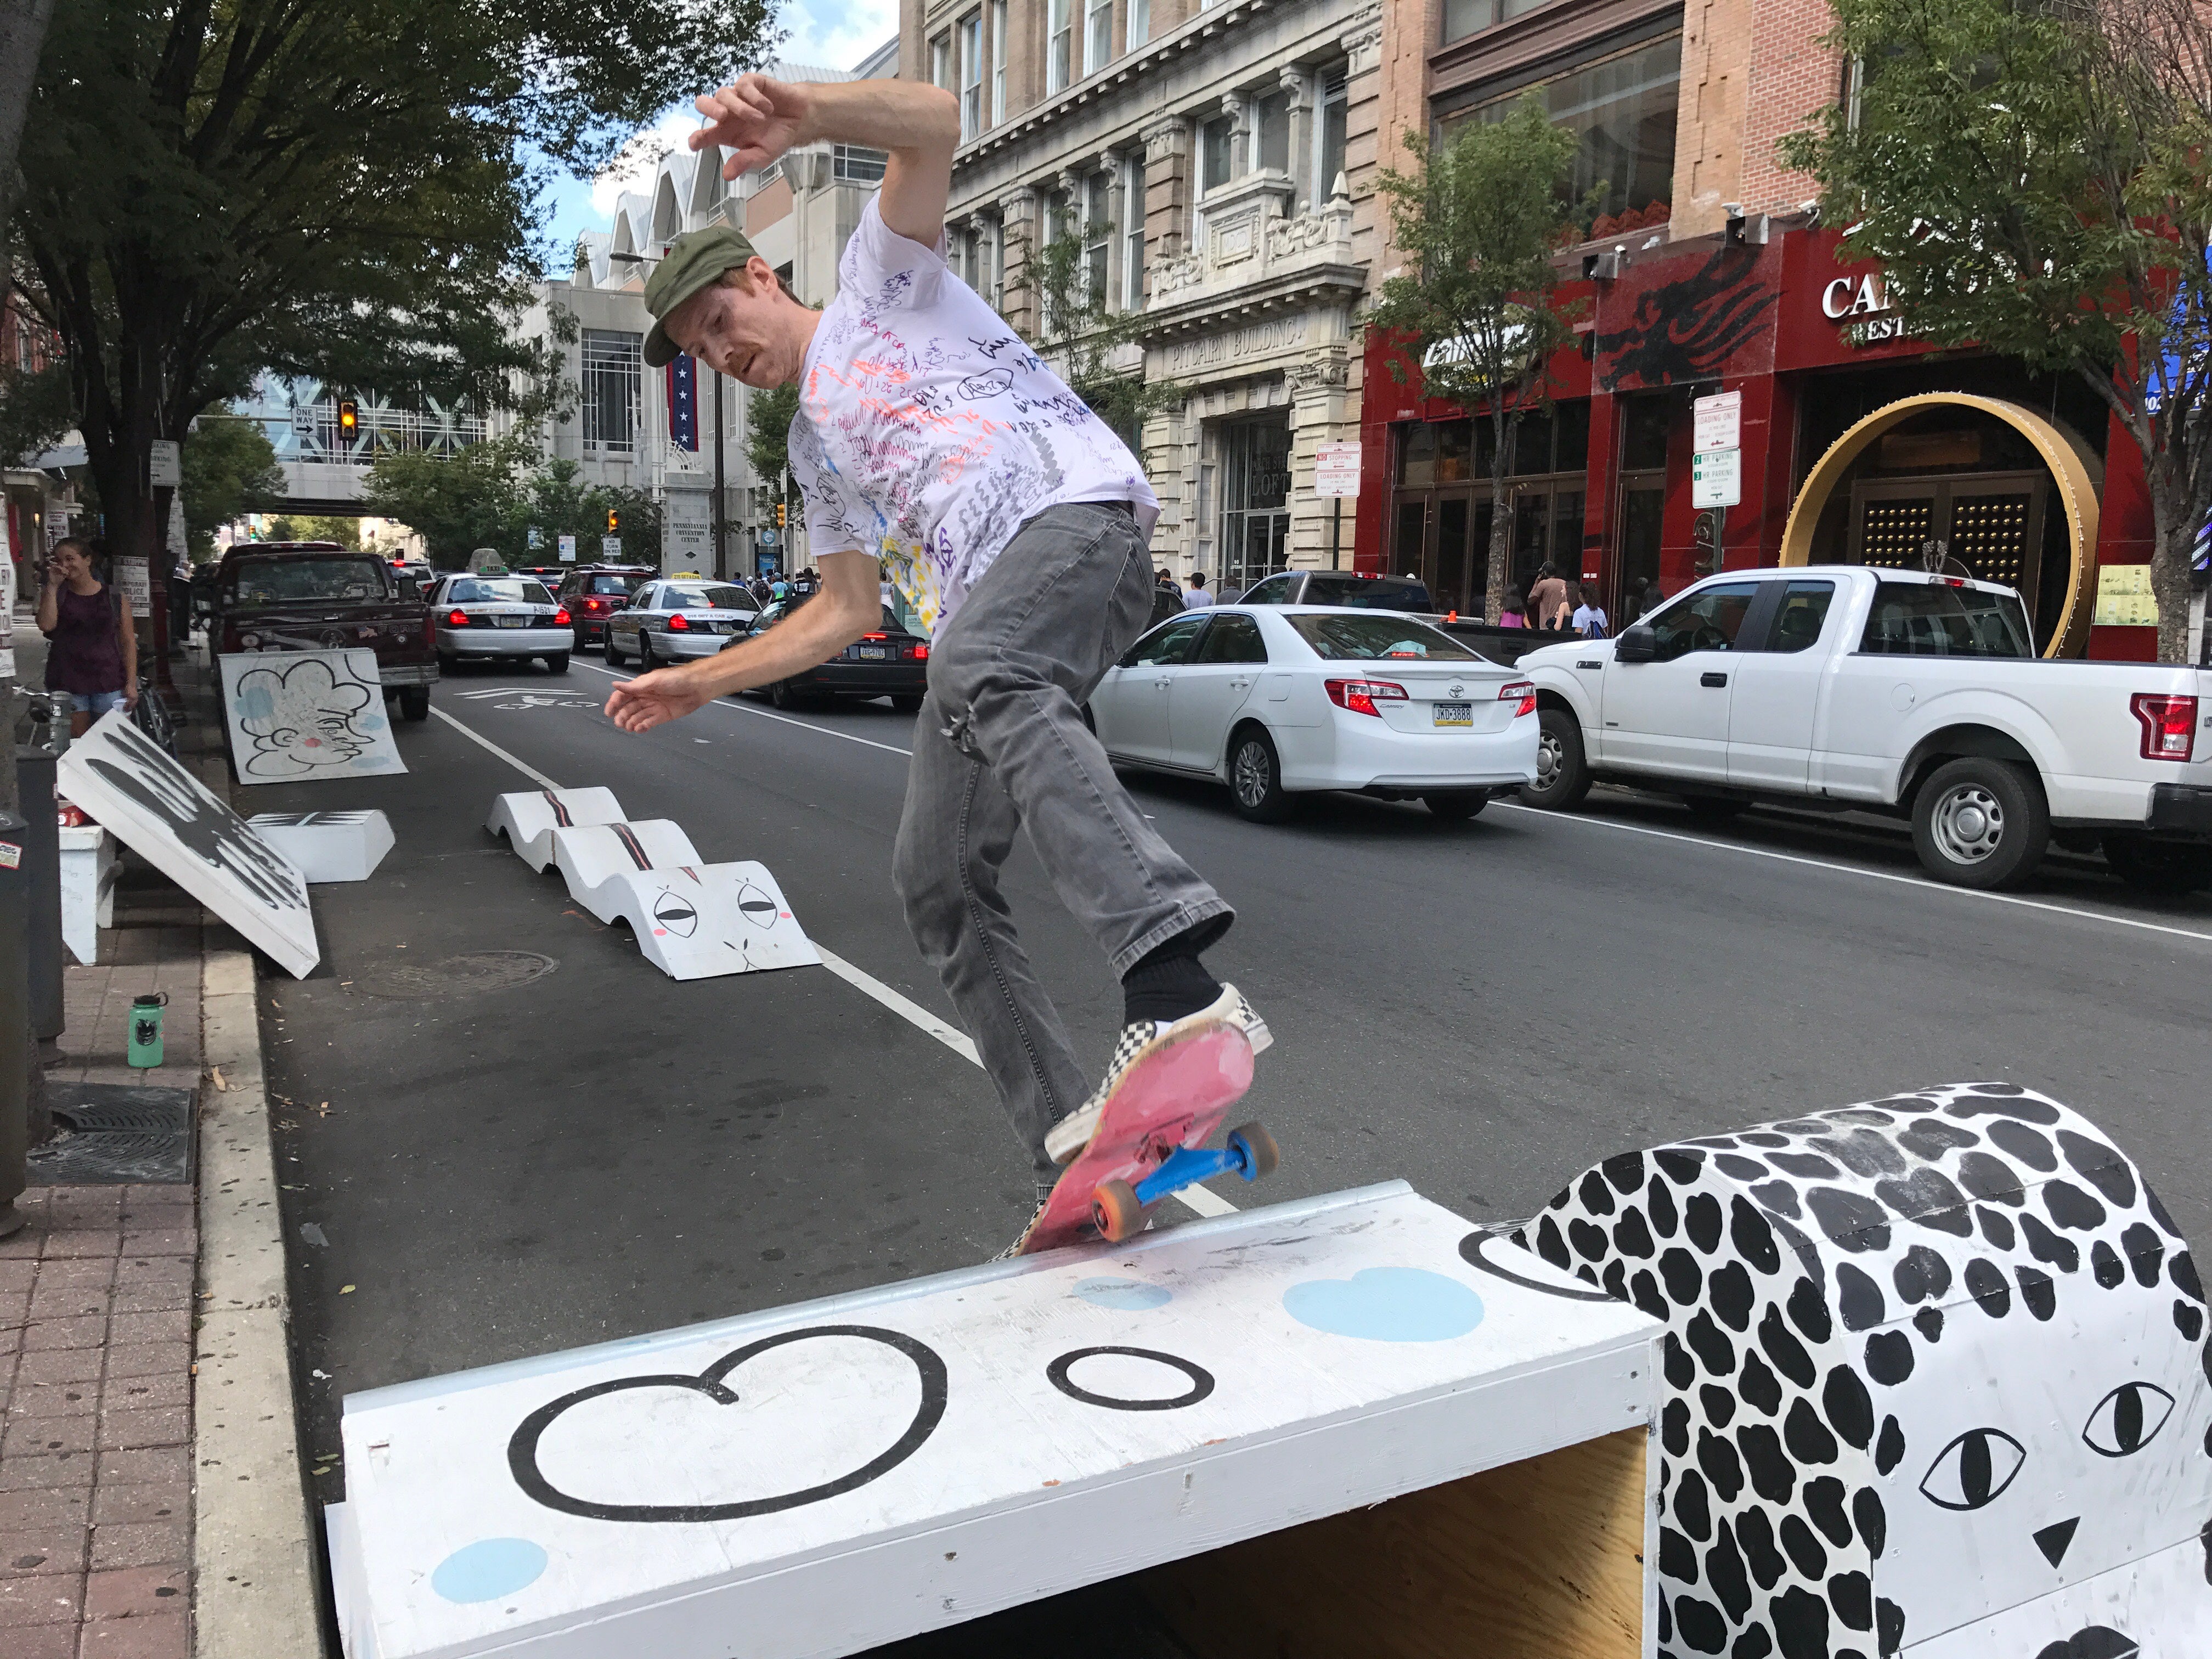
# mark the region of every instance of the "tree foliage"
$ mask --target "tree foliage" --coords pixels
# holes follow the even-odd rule
[[[781,489],[783,477],[788,469],[787,440],[790,425],[798,414],[799,404],[799,383],[795,380],[771,389],[746,388],[746,454],[755,477],[773,489]]]
[[[471,446],[451,459],[414,452],[387,452],[379,457],[364,480],[362,501],[371,513],[400,521],[423,536],[433,565],[441,568],[462,568],[477,547],[493,547],[508,564],[552,563],[562,533],[576,537],[580,561],[597,560],[610,510],[617,514],[625,562],[659,565],[662,551],[662,514],[659,505],[638,489],[581,486],[578,463],[565,459],[541,460],[535,436],[526,431]],[[538,546],[529,545],[532,529],[538,532]]]
[[[1824,216],[1849,228],[1843,252],[1883,265],[1888,300],[1915,334],[1938,346],[1978,345],[2045,371],[2076,374],[2100,396],[2143,457],[2155,526],[2151,585],[2159,605],[2160,659],[2185,655],[2191,550],[2212,507],[2212,282],[2205,252],[2212,236],[2212,25],[2192,0],[2096,0],[2057,7],[2014,0],[1837,0],[1832,44],[1869,66],[1855,109],[1831,106],[1813,129],[1784,140],[1782,159],[1820,181]]]
[[[1409,173],[1387,168],[1377,181],[1389,199],[1395,241],[1409,270],[1383,282],[1367,325],[1420,347],[1427,394],[1487,413],[1492,422],[1492,528],[1486,587],[1490,614],[1498,614],[1510,577],[1510,526],[1505,471],[1522,413],[1545,401],[1551,356],[1572,338],[1573,310],[1557,298],[1556,250],[1588,222],[1607,189],[1602,180],[1579,201],[1568,192],[1578,141],[1570,130],[1553,125],[1541,94],[1531,91],[1498,119],[1469,121],[1448,145],[1435,147],[1419,131],[1405,135],[1416,165]],[[1394,356],[1391,371],[1402,381],[1406,365]]]
[[[1024,278],[1036,299],[1042,331],[1030,343],[1048,359],[1065,384],[1141,459],[1143,428],[1151,416],[1180,408],[1188,392],[1177,381],[1147,380],[1144,368],[1142,313],[1110,310],[1106,295],[1091,284],[1085,258],[1085,233],[1071,225],[1033,250],[1017,238],[1013,257],[1024,269]],[[1095,234],[1113,235],[1110,224]]]
[[[537,258],[542,161],[586,169],[679,95],[731,75],[769,44],[766,0],[632,0],[614,9],[526,0],[490,6],[392,0],[58,0],[21,155],[24,185],[12,222],[36,276],[26,297],[64,337],[76,416],[118,546],[144,544],[158,509],[143,482],[149,441],[181,436],[195,415],[246,390],[256,370],[311,376],[331,386],[494,405],[544,386],[549,356],[511,326]]]
[[[259,422],[237,419],[203,419],[188,432],[181,448],[181,487],[188,548],[195,562],[214,556],[216,531],[249,514],[275,510],[286,493],[286,483],[272,447]]]

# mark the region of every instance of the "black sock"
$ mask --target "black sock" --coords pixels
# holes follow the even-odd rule
[[[1221,986],[1204,968],[1198,955],[1226,932],[1230,917],[1213,917],[1161,945],[1132,966],[1121,979],[1125,1001],[1125,1024],[1149,1019],[1173,1021],[1205,1008],[1218,996]]]

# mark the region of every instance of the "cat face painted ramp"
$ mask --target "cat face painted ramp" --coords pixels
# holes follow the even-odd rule
[[[622,878],[681,866],[696,866],[704,861],[684,831],[673,820],[651,819],[635,822],[602,823],[556,830],[551,837],[551,861],[567,884],[572,897],[601,922],[610,922],[626,913]]]
[[[599,890],[614,902],[615,913],[629,921],[641,955],[674,979],[685,980],[818,963],[821,959],[796,921],[771,874],[757,861],[691,866],[619,873]]]
[[[490,833],[505,836],[513,849],[533,869],[543,872],[553,860],[552,834],[556,830],[571,826],[600,825],[621,822],[625,814],[612,791],[601,787],[522,792],[498,795],[485,826]]]

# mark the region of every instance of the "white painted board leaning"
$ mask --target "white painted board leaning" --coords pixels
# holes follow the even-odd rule
[[[219,657],[226,721],[234,769],[242,784],[307,781],[393,775],[407,770],[394,742],[374,652],[366,648],[222,653]]]
[[[342,1422],[348,1500],[328,1512],[339,1622],[348,1658],[710,1659],[838,1656],[1648,1423],[1656,1407],[1658,1324],[1394,1183],[1146,1235],[1133,1243],[1057,1252],[585,1350],[349,1397]]]
[[[118,710],[111,712],[71,744],[58,762],[59,791],[295,976],[304,977],[320,960],[307,883],[302,872]]]

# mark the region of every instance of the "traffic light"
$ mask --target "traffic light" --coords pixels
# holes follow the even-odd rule
[[[357,401],[349,398],[340,400],[337,404],[337,428],[341,441],[349,447],[359,434],[359,416]]]
[[[785,503],[779,501],[776,507],[776,525],[780,530],[785,527],[787,520],[787,507]]]
[[[619,526],[618,512],[613,508],[608,508],[606,514],[606,534],[612,535],[618,533]]]

